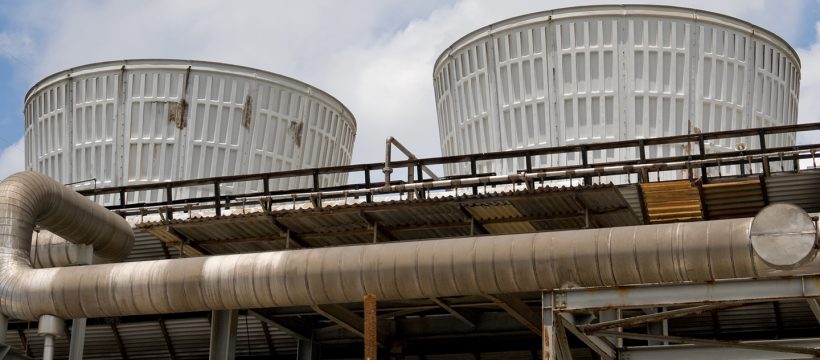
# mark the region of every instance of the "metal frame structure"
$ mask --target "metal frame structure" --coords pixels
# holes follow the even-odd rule
[[[638,358],[656,356],[660,350],[691,357],[691,351],[702,351],[735,344],[719,337],[716,343],[701,331],[693,335],[680,333],[676,320],[690,318],[704,312],[713,316],[760,304],[773,304],[775,316],[794,316],[795,312],[777,311],[781,300],[803,299],[800,315],[820,312],[816,299],[806,302],[805,298],[818,293],[808,282],[819,281],[814,275],[799,279],[735,280],[704,284],[684,284],[680,287],[647,285],[626,288],[578,289],[556,289],[545,293],[503,294],[467,297],[440,297],[398,302],[380,301],[378,306],[379,332],[397,335],[394,339],[381,340],[380,357],[397,347],[407,359],[423,359],[425,354],[470,353],[480,356],[487,352],[517,350],[516,355],[539,358],[542,331],[546,330],[553,349],[564,349],[548,352],[556,358],[572,352],[579,359],[595,352],[600,357]],[[261,353],[303,359],[356,357],[364,327],[364,310],[361,304],[342,304],[329,306],[239,310],[239,322],[215,321],[217,314],[204,313],[89,319],[89,341],[98,341],[102,328],[110,334],[112,348],[124,358],[136,357],[134,334],[136,330],[149,324],[157,329],[154,338],[164,343],[170,358],[183,358],[192,352],[191,343],[179,330],[199,334],[199,327],[225,325],[217,334],[233,334],[231,327],[236,327],[234,341],[237,352],[251,358]],[[747,163],[768,164],[769,172],[759,175],[764,180],[806,176],[778,167],[777,162],[791,162],[812,157],[819,145],[802,145],[798,148],[782,149],[751,150],[742,154],[715,154],[693,155],[691,159],[647,159],[643,162],[609,167],[598,164],[549,171],[556,178],[583,180],[585,174],[594,183],[598,172],[605,176],[610,171],[640,174],[642,185],[656,184],[650,171],[667,171],[671,165],[684,170],[691,168],[696,181],[702,164],[707,168],[729,165],[749,167]],[[534,169],[532,173],[499,177],[477,174],[475,184],[468,178],[454,178],[416,182],[422,198],[394,202],[409,209],[416,207],[432,209],[431,190],[460,188],[469,195],[473,186],[482,191],[483,183],[514,184],[523,189],[529,181],[537,183],[547,169]],[[199,246],[181,226],[185,219],[167,217],[167,211],[178,212],[197,206],[211,210],[217,201],[212,199],[174,199],[175,204],[126,204],[127,208],[114,209],[127,215],[160,211],[166,221],[152,225],[178,234],[185,249]],[[408,183],[393,181],[392,187],[363,188],[376,198],[364,199],[363,215],[355,221],[367,223],[378,242],[394,241],[398,230],[377,222],[374,214],[380,199],[374,195],[392,191],[396,194],[417,190]],[[39,348],[41,339],[29,330],[30,323],[12,321],[8,338],[22,353]],[[762,346],[753,333],[731,348],[751,352],[765,348],[814,346],[814,340],[790,340]],[[496,220],[473,218],[466,226],[479,233],[498,231],[494,226],[541,220],[542,214],[528,218],[512,217]],[[703,137],[758,133],[820,130],[820,124],[806,124],[790,127],[677,137],[677,141],[684,142]],[[624,292],[643,297],[609,304],[579,303],[580,299],[606,293],[609,299],[620,299]],[[201,225],[244,220],[248,216],[224,214],[200,219]],[[317,246],[310,237],[300,238],[299,231],[285,231],[292,245]],[[326,206],[314,209],[316,217],[349,212],[347,207]],[[338,189],[319,188],[285,195],[310,199],[310,195],[326,195]],[[743,295],[774,284],[779,286],[770,298]],[[521,192],[499,193],[497,200],[480,193],[477,197],[504,202],[522,196]],[[666,302],[645,300],[652,294],[661,297],[670,293],[693,296],[690,301],[675,295]],[[263,195],[244,194],[264,201],[257,205],[263,207],[277,201],[275,193]],[[185,257],[188,251],[169,251],[172,243],[159,242],[167,248],[162,257]],[[222,197],[220,207],[238,207],[242,199]],[[478,154],[474,157],[494,156],[537,156],[528,151],[520,153]],[[711,287],[713,298],[698,297],[697,287]],[[613,329],[629,327],[634,323],[646,327],[646,331],[628,329],[612,335]],[[778,334],[787,334],[789,320],[778,319]],[[403,164],[434,163],[443,158],[407,160]],[[441,203],[456,203],[471,199],[470,195],[444,199]],[[247,175],[249,181],[256,181],[279,173]],[[596,186],[570,188],[570,192],[609,188]],[[571,226],[596,227],[603,225],[588,220]],[[200,347],[210,345],[207,331],[200,335]],[[708,177],[707,184],[722,184],[728,179]],[[67,348],[66,340],[58,338],[54,347],[59,350]],[[657,141],[673,141],[668,139],[645,139],[641,147]],[[223,344],[230,344],[230,337],[214,337]],[[797,349],[797,356],[810,356],[805,349]],[[383,169],[384,164],[371,164],[374,171]],[[398,169],[403,161],[391,161],[391,165]],[[817,332],[807,331],[805,336],[820,336]],[[699,345],[662,345],[686,342]],[[601,321],[589,322],[592,313]],[[463,214],[458,220],[460,226],[465,226]],[[798,293],[800,287],[814,290]],[[553,296],[561,306],[554,308]],[[814,189],[808,182],[802,189]],[[114,191],[140,191],[130,188]],[[329,205],[315,200],[314,205]],[[325,168],[308,171],[329,171]]]
[[[697,338],[628,332],[623,329],[710,311],[764,302],[788,300],[806,300],[814,310],[820,297],[820,275],[777,279],[748,279],[668,285],[649,285],[620,287],[561,289],[544,292],[542,296],[542,307],[544,343],[543,360],[570,359],[566,332],[571,333],[603,359],[621,358],[626,359],[661,357],[675,359],[706,358],[702,347],[661,346],[637,347],[624,347],[621,341],[611,342],[606,338],[658,341],[667,344],[684,344],[699,345],[720,349],[739,349],[744,350],[739,352],[718,351],[709,354],[709,358],[734,359],[817,358],[820,354],[820,339],[799,339],[788,342],[755,342],[725,341]],[[576,323],[572,314],[576,312],[602,311],[635,308],[654,308],[679,307],[675,309],[627,318],[580,325]]]
[[[637,176],[637,182],[648,182],[651,173],[672,170],[685,170],[690,180],[696,177],[706,184],[710,181],[709,169],[732,165],[739,166],[740,174],[745,175],[753,172],[752,164],[760,164],[763,174],[769,174],[771,162],[790,162],[794,169],[800,159],[815,159],[816,145],[798,145],[782,148],[767,148],[765,137],[778,134],[797,133],[820,130],[820,123],[803,124],[725,131],[603,143],[430,158],[391,161],[387,159],[385,163],[370,163],[245,175],[236,175],[116,187],[81,190],[81,194],[95,198],[110,194],[118,194],[119,204],[106,206],[125,215],[140,215],[140,209],[164,207],[169,218],[176,212],[188,211],[193,204],[212,208],[218,217],[223,209],[242,199],[265,198],[269,203],[310,200],[321,204],[322,199],[342,198],[350,196],[364,196],[367,202],[372,202],[375,194],[401,194],[408,191],[421,190],[421,197],[428,191],[453,188],[466,185],[472,188],[472,194],[479,194],[478,187],[556,179],[582,179],[584,184],[592,184],[594,177],[617,175]],[[500,159],[523,159],[527,165],[524,175],[478,174],[476,163]],[[759,139],[760,148],[707,154],[705,141],[736,138],[754,136]],[[685,156],[650,158],[646,156],[648,146],[695,143],[699,153]],[[586,160],[591,150],[636,149],[637,159],[592,164]],[[581,160],[577,165],[547,168],[532,168],[532,159],[536,156],[576,153]],[[438,179],[425,178],[426,169],[433,166],[469,162],[471,174]],[[308,177],[313,179],[311,188],[306,188],[274,191],[268,185],[272,179]],[[341,186],[322,187],[319,180],[321,175],[344,173],[351,178],[359,172],[365,181]],[[261,182],[263,191],[226,195],[220,192],[220,185],[238,182]],[[148,203],[127,201],[127,193],[162,189],[165,193],[165,201]],[[214,196],[178,199],[173,197],[174,189],[204,187],[213,190]],[[410,174],[408,182],[388,179],[394,168],[416,168],[416,175]],[[373,181],[371,172],[383,170],[387,181]]]

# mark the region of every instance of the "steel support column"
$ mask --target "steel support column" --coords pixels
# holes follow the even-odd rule
[[[238,311],[234,310],[220,310],[212,312],[209,359],[212,360],[233,360],[235,355],[235,350],[238,316]]]
[[[297,358],[299,360],[319,360],[321,357],[321,347],[319,343],[314,341],[298,339]]]
[[[561,322],[559,313],[545,308],[542,315],[543,323],[542,344],[543,342],[542,355],[543,360],[560,360],[571,359],[571,355],[564,329]]]
[[[5,344],[7,340],[8,322],[8,318],[4,315],[0,314],[0,344]]]

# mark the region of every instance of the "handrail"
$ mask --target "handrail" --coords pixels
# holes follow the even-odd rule
[[[820,130],[820,122],[814,123],[755,128],[673,136],[552,147],[460,155],[391,161],[389,165],[396,168],[407,167],[415,167],[420,170],[431,165],[443,165],[469,162],[473,176],[477,176],[476,163],[482,161],[525,157],[527,165],[526,172],[581,168],[590,168],[606,166],[615,166],[699,159],[710,159],[731,156],[751,155],[798,150],[813,150],[819,146],[813,145],[799,145],[776,148],[766,148],[765,141],[766,135]],[[200,202],[209,199],[218,201],[241,197],[273,195],[300,194],[322,190],[342,191],[347,190],[359,190],[386,186],[384,182],[371,182],[370,172],[384,169],[385,163],[365,163],[357,164],[240,175],[233,175],[155,183],[140,184],[106,188],[87,189],[78,191],[81,195],[92,196],[111,194],[120,194],[120,204],[108,207],[112,209],[122,209],[163,204],[171,205],[195,201]],[[262,193],[223,195],[216,194],[210,197],[191,199],[172,199],[172,189],[208,185],[216,187],[220,184],[235,182],[262,181],[267,184],[268,180],[298,177],[311,177],[316,183],[319,175],[342,173],[365,172],[365,182],[329,187],[314,186],[304,189],[279,190],[271,191],[266,185]],[[637,148],[640,159],[619,161],[607,163],[586,163],[553,168],[531,169],[531,158],[536,156],[558,154],[580,153],[582,159],[586,159],[588,151]],[[706,154],[704,150],[704,142],[711,140],[742,137],[757,136],[760,140],[761,148]],[[701,151],[697,154],[664,158],[648,158],[644,156],[646,146],[691,143]],[[161,203],[145,204],[126,204],[125,193],[163,189],[166,193],[166,201]],[[701,169],[704,174],[707,167],[717,165],[701,164]],[[421,177],[415,181],[431,181]],[[420,177],[423,171],[418,171]]]

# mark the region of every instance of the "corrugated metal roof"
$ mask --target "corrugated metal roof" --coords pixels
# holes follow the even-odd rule
[[[641,195],[639,186],[636,184],[630,184],[628,185],[619,185],[618,189],[622,195],[637,218],[642,219],[644,215],[643,213]]]
[[[799,206],[810,212],[816,212],[820,211],[820,197],[816,196],[807,196],[805,195],[820,188],[820,171],[816,170],[806,170],[799,173],[785,173],[773,174],[765,179],[767,192],[770,203],[776,203],[780,202],[791,203]]]
[[[763,193],[759,179],[755,179],[736,181],[711,183],[702,185],[704,205],[704,209],[709,219],[718,219],[744,217],[753,217],[765,204]]]
[[[699,220],[703,219],[699,189],[691,184],[687,179],[683,181],[673,181],[654,183],[644,183],[640,185],[643,195],[648,218],[650,223],[654,223]]]
[[[591,228],[633,225],[641,223],[617,188],[612,185],[594,185],[585,187],[544,188],[475,195],[447,196],[427,199],[395,200],[371,203],[345,204],[314,208],[236,214],[220,217],[197,217],[185,220],[179,219],[168,222],[148,222],[137,225],[173,246],[177,246],[181,236],[198,247],[214,254],[276,250],[285,248],[286,231],[290,231],[292,241],[311,247],[319,247],[372,242],[376,230],[378,241],[427,239],[471,235],[471,217],[475,219],[476,226],[495,234],[572,229],[585,227],[588,215]],[[190,256],[194,252],[188,247]]]
[[[166,257],[162,242],[154,235],[145,229],[138,228],[134,228],[135,241],[134,246],[131,252],[128,256],[125,261],[141,261],[161,259],[165,259]],[[169,255],[173,256],[169,251]]]

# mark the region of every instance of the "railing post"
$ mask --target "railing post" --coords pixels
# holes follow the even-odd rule
[[[220,187],[220,183],[218,180],[214,181],[214,193],[215,209],[215,213],[217,217],[221,216],[221,200]]]
[[[270,178],[267,176],[266,175],[263,179],[263,190],[265,194],[265,196],[269,196],[270,194],[270,188],[269,184]]]
[[[581,159],[583,168],[588,168],[589,163],[588,162],[588,151],[586,147],[587,146],[582,146],[580,151],[581,153]],[[583,185],[588,186],[592,184],[592,177],[589,175],[585,175],[583,178]]]
[[[416,160],[416,168],[417,178],[416,182],[421,183],[423,182],[423,166],[421,162],[422,161]],[[418,199],[424,199],[426,196],[424,188],[422,186],[422,188],[416,191],[415,194]]]
[[[700,154],[700,159],[705,161],[706,157],[706,150],[704,138],[703,134],[699,134],[698,141],[699,150]],[[701,163],[701,175],[702,181],[705,185],[708,181],[707,166],[703,163]]]
[[[532,171],[532,165],[531,154],[532,153],[528,152],[525,157],[525,167],[526,173],[531,173]]]
[[[170,184],[166,186],[165,190],[166,194],[166,205],[167,203],[166,212],[166,219],[170,221],[171,220],[173,219],[173,211],[171,207],[173,203],[172,192],[172,188]]]
[[[639,163],[643,164],[643,162],[644,164],[646,159],[645,144],[645,140],[643,139],[639,139],[638,151],[639,153]]]
[[[365,184],[365,188],[370,189],[371,188],[370,169],[368,166],[365,166],[364,172]],[[368,192],[365,197],[367,203],[371,203],[372,201],[372,194],[368,191]]]
[[[471,156],[470,159],[470,168],[472,177],[475,177],[477,174],[477,161],[475,156]],[[477,196],[478,192],[478,186],[473,184],[472,189],[472,194]]]
[[[319,191],[320,187],[319,180],[319,171],[314,169],[312,177],[313,186],[313,190],[315,191]]]

